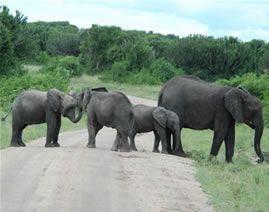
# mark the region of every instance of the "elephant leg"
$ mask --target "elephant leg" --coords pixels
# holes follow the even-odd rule
[[[217,127],[215,127],[214,133],[212,147],[211,146],[210,156],[211,154],[210,159],[211,157],[212,156],[217,156],[218,153],[221,145],[223,141],[227,134],[227,132],[228,126],[224,124],[222,124],[216,123]]]
[[[56,147],[60,147],[60,144],[58,142],[58,138],[60,130],[61,124],[61,116],[58,116],[57,119],[56,125],[55,132],[53,140],[53,145]]]
[[[112,147],[111,150],[114,151],[118,151],[118,150],[120,146],[120,142],[121,136],[119,132],[117,130],[117,134]]]
[[[22,133],[23,129],[27,126],[23,127],[20,127],[14,126],[12,128],[12,136],[10,146],[17,147],[25,146],[25,145],[22,141]]]
[[[55,146],[52,142],[55,136],[55,132],[57,127],[57,119],[54,113],[53,115],[52,112],[48,112],[46,116],[47,126],[47,134],[45,147],[55,147]]]
[[[170,155],[172,153],[171,142],[171,133],[169,129],[166,129],[166,139],[167,143],[166,141],[167,149],[167,151]],[[162,141],[162,138],[161,139]]]
[[[130,138],[130,146],[131,150],[136,151],[137,151],[136,145],[135,144],[135,140],[134,139],[136,134],[133,134],[129,136]]]
[[[130,147],[128,139],[129,132],[129,128],[120,127],[118,128],[117,129],[117,133],[120,134],[120,138],[118,147],[121,153],[122,152],[130,152]]]
[[[234,154],[235,137],[235,128],[233,123],[229,128],[228,133],[225,139],[225,143],[226,155],[226,162],[232,162],[232,158]]]
[[[128,133],[126,134],[121,135],[120,142],[120,152],[130,152],[130,146],[128,140]]]
[[[160,138],[158,134],[157,135],[156,131],[154,131],[154,145],[153,152],[159,153],[160,152],[158,148],[159,148]]]
[[[22,139],[22,135],[23,131],[27,126],[28,125],[24,125],[19,131],[18,141],[19,145],[24,147],[25,146],[26,146]]]
[[[168,153],[167,138],[167,130],[161,127],[162,126],[157,126],[156,124],[155,128],[156,132],[161,140],[162,145],[162,149],[161,153],[167,154]]]

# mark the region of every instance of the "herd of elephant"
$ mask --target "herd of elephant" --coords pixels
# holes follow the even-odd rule
[[[150,107],[142,104],[133,106],[126,95],[121,92],[110,92],[105,88],[85,89],[78,94],[72,91],[67,95],[56,89],[52,89],[47,92],[43,92],[35,90],[27,90],[21,93],[14,101],[7,115],[1,119],[3,122],[12,110],[12,132],[11,145],[16,147],[25,146],[22,140],[22,135],[23,129],[29,125],[36,124],[47,123],[47,134],[45,147],[59,147],[58,138],[59,132],[61,125],[61,115],[70,119],[73,123],[77,123],[81,119],[83,111],[87,111],[88,142],[87,147],[92,148],[96,148],[96,135],[104,126],[116,129],[117,133],[111,150],[127,152],[131,150],[137,151],[134,138],[136,134],[140,133],[153,131],[155,136],[154,143],[153,152],[159,152],[158,148],[160,140],[162,144],[162,153],[169,153],[180,156],[185,156],[182,145],[180,136],[182,128],[187,128],[199,130],[210,129],[214,131],[213,141],[209,157],[217,155],[223,140],[225,144],[225,158],[227,162],[231,162],[234,153],[235,137],[235,121],[245,123],[255,130],[254,143],[254,148],[259,158],[258,162],[264,162],[264,157],[260,147],[260,143],[263,132],[264,125],[262,111],[262,106],[260,101],[243,88],[236,88],[228,86],[221,86],[205,82],[193,76],[185,75],[170,79],[163,87],[160,92],[158,98],[158,105],[155,107]],[[171,145],[171,135],[173,135],[173,142]],[[76,116],[76,109],[80,112]]]

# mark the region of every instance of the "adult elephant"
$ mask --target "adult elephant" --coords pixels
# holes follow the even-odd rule
[[[159,93],[158,101],[158,105],[175,112],[179,116],[180,122],[180,128],[189,128],[198,130],[209,129],[214,130],[213,142],[210,153],[212,156],[216,156],[224,139],[225,143],[226,155],[226,162],[231,162],[234,153],[235,131],[235,120],[248,125],[255,130],[254,147],[259,158],[258,162],[263,162],[264,157],[260,148],[260,143],[263,132],[264,124],[263,119],[261,102],[256,98],[248,93],[245,89],[226,86],[221,86],[208,83],[192,76],[182,76],[173,78],[166,83]]]
[[[26,146],[22,140],[22,133],[25,127],[29,125],[36,124],[47,123],[47,134],[45,147],[59,147],[58,138],[59,131],[61,126],[61,114],[65,117],[69,118],[73,123],[77,122],[81,119],[82,115],[82,110],[80,110],[76,118],[75,111],[78,107],[78,103],[76,99],[69,95],[67,95],[60,91],[56,89],[52,89],[47,92],[44,92],[36,90],[27,90],[23,92],[16,98],[11,107],[7,115],[1,119],[4,121],[8,115],[11,110],[12,112],[12,136],[10,145],[15,147]]]
[[[104,126],[114,128],[117,130],[117,136],[114,142],[113,146],[111,150],[115,151],[119,150],[123,152],[129,152],[130,148],[128,140],[128,136],[134,122],[134,114],[132,105],[127,96],[120,92],[109,92],[104,88],[98,88],[92,89],[86,88],[78,95],[73,91],[71,95],[77,99],[79,103],[79,107],[87,111],[88,142],[87,147],[90,148],[96,148],[96,136],[99,130],[101,130]]]

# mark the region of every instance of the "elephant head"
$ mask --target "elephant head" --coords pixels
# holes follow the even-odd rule
[[[87,106],[91,99],[92,93],[92,91],[104,92],[108,92],[108,91],[105,87],[102,87],[98,88],[94,88],[92,89],[86,88],[78,95],[75,91],[71,91],[70,94],[72,97],[76,99],[78,103],[78,107],[81,109],[86,110]]]
[[[82,115],[82,110],[80,109],[79,113],[76,118],[76,108],[78,108],[78,101],[74,97],[65,94],[56,89],[51,89],[47,94],[47,99],[48,103],[52,110],[56,113],[60,113],[65,117],[69,118],[73,123],[76,123],[81,119]]]
[[[264,157],[260,148],[260,144],[261,138],[263,133],[264,125],[261,102],[255,97],[250,95],[245,89],[239,88],[231,88],[225,95],[225,106],[226,108],[231,114],[234,119],[242,123],[245,123],[253,129],[255,129],[254,146],[255,151],[259,158],[260,158],[258,162],[263,162],[264,158]]]

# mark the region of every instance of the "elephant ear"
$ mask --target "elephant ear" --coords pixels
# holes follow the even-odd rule
[[[85,111],[89,102],[90,102],[91,96],[92,95],[90,89],[88,88],[86,88],[83,92],[82,106]]]
[[[157,107],[155,110],[154,109],[152,114],[155,121],[157,121],[157,122],[161,127],[166,128],[167,119],[167,115],[164,108],[160,107]]]
[[[241,90],[237,88],[234,88],[230,90],[225,94],[225,105],[226,109],[230,112],[234,119],[242,123],[244,122],[243,109],[243,97],[242,92]]]
[[[71,90],[69,93],[69,95],[71,95],[74,99],[78,100],[78,98],[79,98],[77,93],[75,91]]]
[[[58,112],[60,109],[62,99],[61,94],[62,93],[58,90],[56,89],[52,89],[47,92],[47,99],[48,103],[54,112]]]

